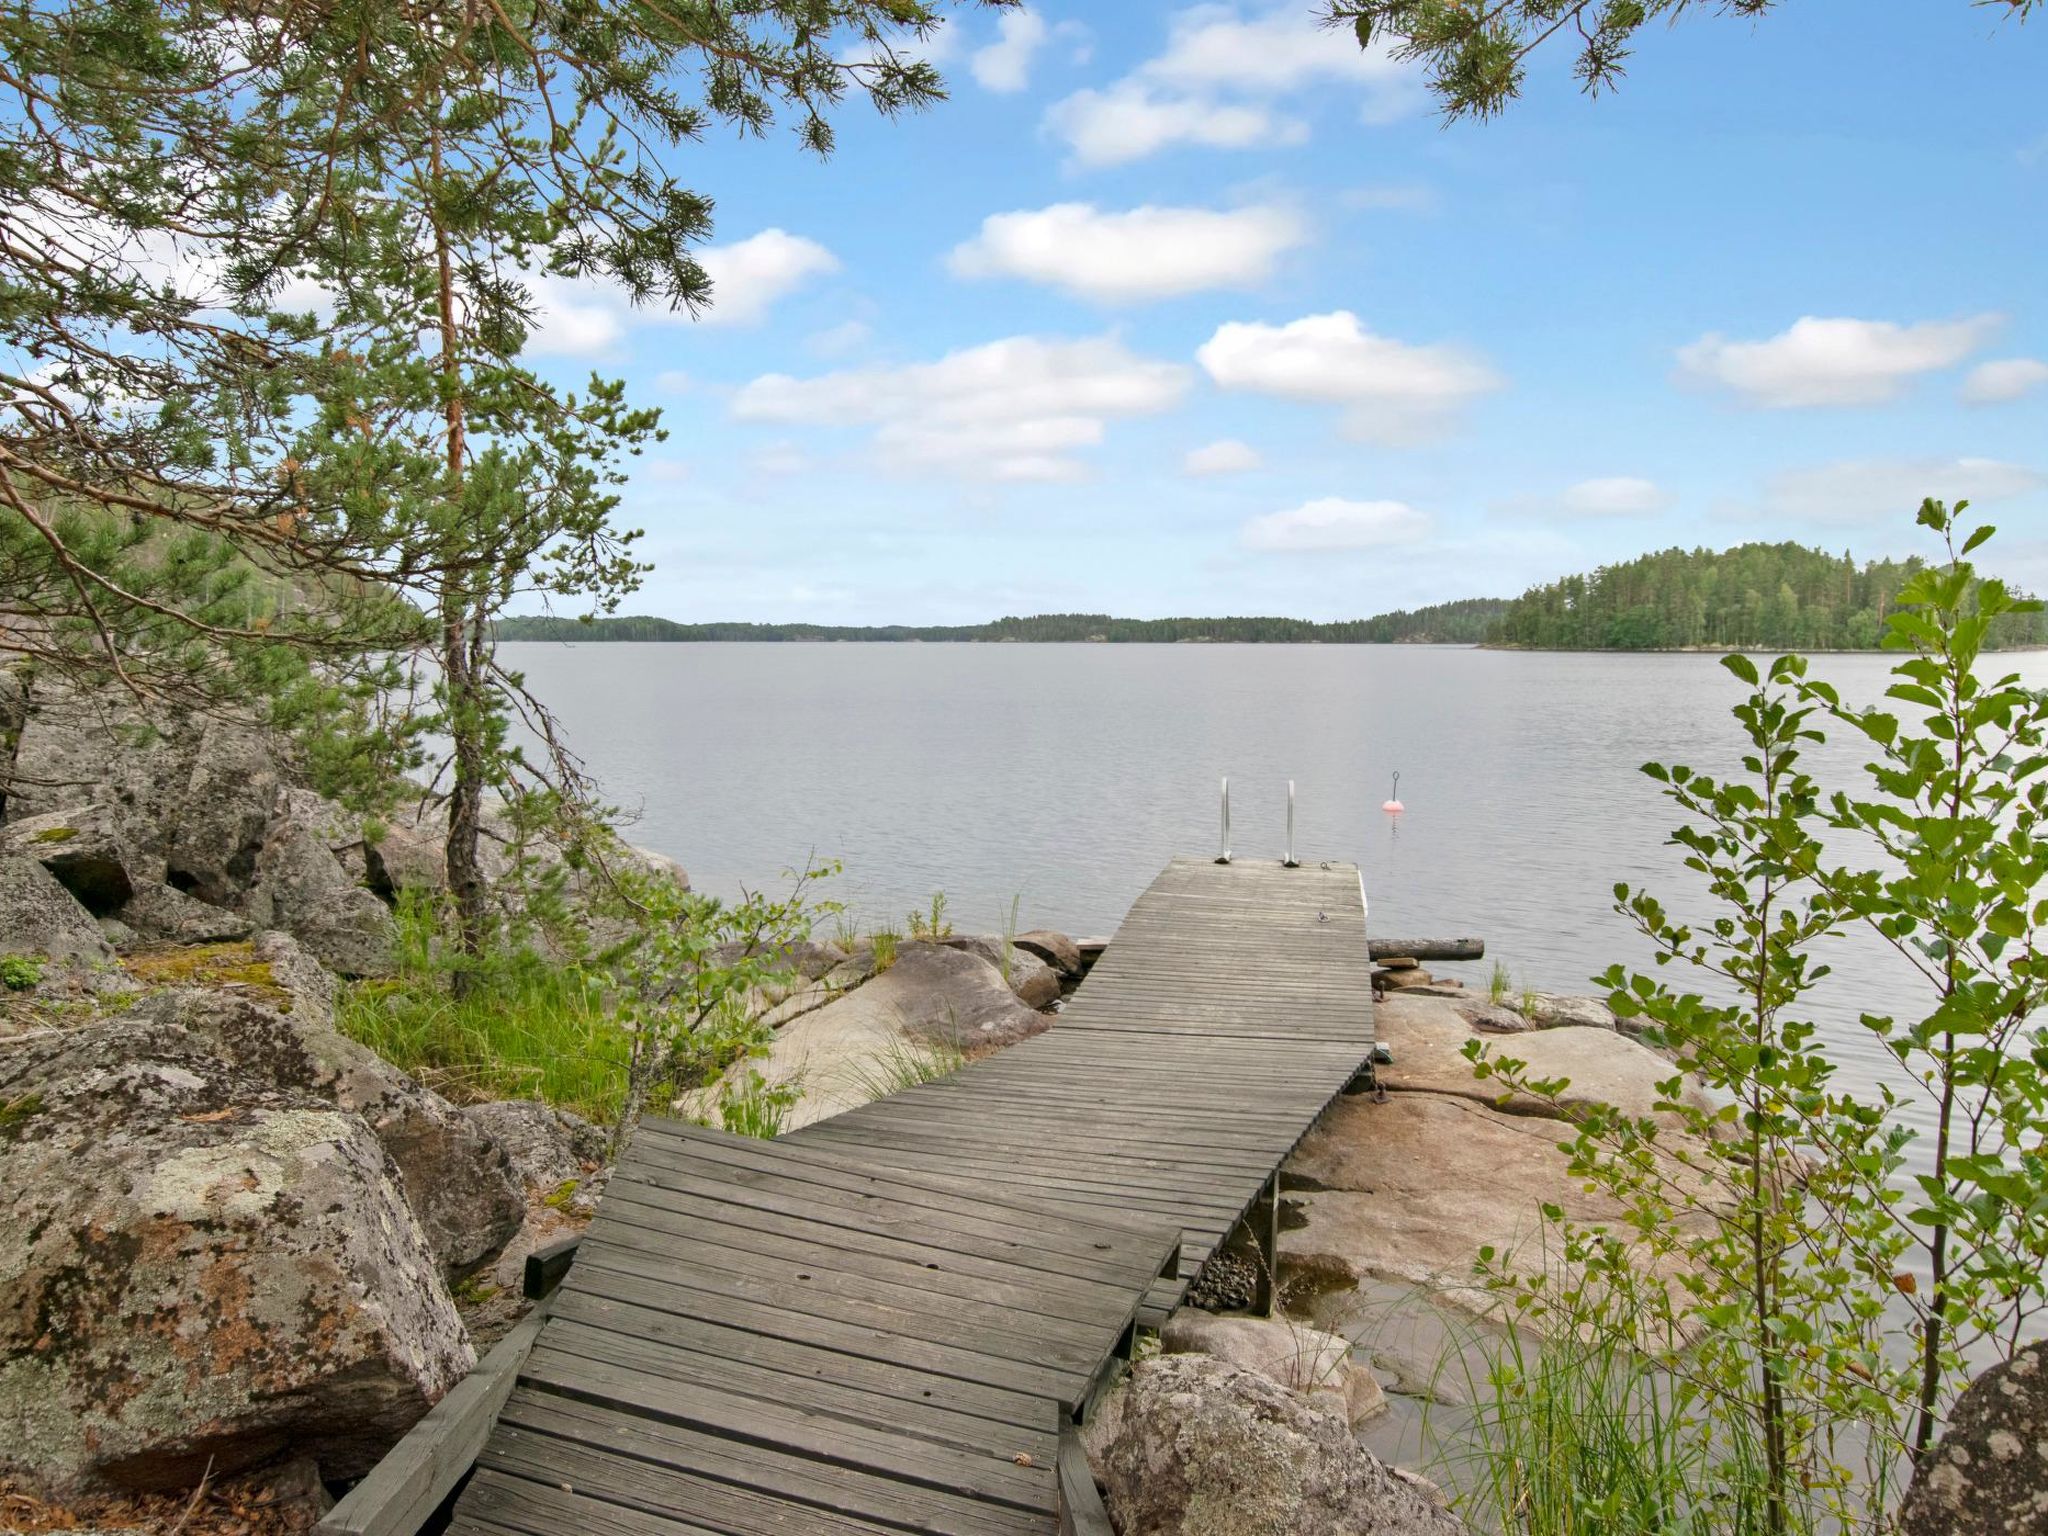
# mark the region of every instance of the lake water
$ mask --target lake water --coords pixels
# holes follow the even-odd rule
[[[1363,868],[1373,933],[1389,936],[1481,935],[1487,964],[1437,967],[1481,986],[1494,958],[1532,987],[1579,992],[1613,960],[1647,963],[1647,950],[1611,908],[1615,881],[1653,887],[1678,912],[1705,911],[1667,839],[1676,812],[1638,768],[1650,758],[1724,771],[1741,751],[1727,710],[1743,691],[1711,655],[1523,654],[1435,647],[599,643],[506,645],[507,658],[558,713],[609,798],[639,813],[631,838],[683,862],[698,888],[724,894],[770,885],[811,854],[845,863],[837,894],[865,918],[897,921],[941,890],[960,929],[999,930],[1016,900],[1019,924],[1106,935],[1170,856],[1216,851],[1219,779],[1231,778],[1235,852],[1277,858],[1284,847],[1287,780],[1296,782],[1298,857],[1354,860]],[[1901,962],[1873,942],[1844,940],[1820,1014],[1862,1073],[1886,1066],[1855,1021],[1859,1011],[1909,1006]],[[1814,667],[1854,701],[1882,696],[1887,657],[1820,657]],[[1811,766],[1855,789],[1865,752],[1844,741],[1814,753]],[[2034,686],[2048,686],[2048,652],[2004,658]],[[1380,812],[1397,770],[1404,815]]]

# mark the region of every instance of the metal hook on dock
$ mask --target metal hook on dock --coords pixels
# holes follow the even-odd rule
[[[1215,863],[1227,865],[1232,862],[1230,820],[1229,779],[1226,775],[1221,781],[1221,851]]]
[[[1286,852],[1283,867],[1290,868],[1300,868],[1299,862],[1295,855],[1295,781],[1289,779],[1287,786],[1287,829]]]

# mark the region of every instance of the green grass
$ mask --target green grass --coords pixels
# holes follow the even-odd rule
[[[1515,988],[1510,971],[1497,959],[1492,966],[1488,984],[1488,996],[1491,1003],[1497,1006],[1504,1005]]]
[[[1460,1490],[1456,1508],[1474,1529],[1510,1536],[1770,1536],[1763,1451],[1752,1424],[1738,1415],[1714,1411],[1651,1359],[1611,1339],[1542,1338],[1511,1324],[1497,1336],[1474,1333],[1445,1369],[1463,1372],[1462,1395],[1474,1405],[1456,1448],[1444,1450],[1434,1471],[1443,1482]],[[1821,1489],[1795,1487],[1782,1529],[1785,1536],[1876,1529],[1860,1517],[1888,1509],[1897,1492],[1881,1469],[1850,1505],[1862,1507],[1853,1526],[1831,1510]]]
[[[723,1129],[732,1134],[772,1140],[786,1129],[789,1114],[802,1095],[801,1080],[794,1078],[770,1084],[757,1069],[749,1069],[742,1080],[728,1085],[718,1100],[718,1110]]]
[[[476,971],[476,985],[464,999],[453,998],[446,969],[433,958],[431,942],[401,913],[401,970],[394,980],[358,982],[342,989],[337,1020],[345,1033],[458,1103],[510,1098],[538,1098],[604,1124],[616,1118],[625,1094],[630,1042],[607,1005],[602,983],[575,967],[555,965],[529,954],[493,958]]]
[[[1741,1528],[1714,1523],[1706,1488],[1712,1470],[1696,1428],[1674,1409],[1670,1387],[1632,1354],[1613,1345],[1541,1340],[1511,1326],[1496,1343],[1483,1348],[1466,1390],[1476,1405],[1469,1443],[1446,1470],[1464,1491],[1459,1510],[1477,1527],[1523,1536],[1719,1536]]]
[[[874,963],[874,970],[878,974],[887,970],[895,963],[901,935],[892,928],[885,926],[874,931],[869,937]]]
[[[0,986],[10,991],[26,991],[38,985],[42,976],[42,968],[40,962],[31,957],[12,955],[0,959]]]
[[[846,1069],[849,1080],[873,1100],[949,1075],[965,1064],[965,1057],[957,1047],[946,1043],[920,1044],[899,1040],[892,1043],[887,1050],[859,1066]]]

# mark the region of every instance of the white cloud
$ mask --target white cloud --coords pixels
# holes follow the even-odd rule
[[[838,272],[840,261],[820,243],[773,227],[735,244],[704,248],[696,257],[712,281],[711,305],[703,318],[709,323],[750,324],[763,319],[771,306],[813,277]]]
[[[1183,460],[1183,472],[1191,476],[1217,476],[1251,471],[1262,467],[1263,459],[1256,449],[1239,440],[1226,438],[1214,441],[1190,451]]]
[[[872,338],[872,327],[860,319],[849,319],[814,333],[807,340],[807,344],[814,353],[826,357],[841,357],[860,349]]]
[[[1288,3],[1247,18],[1238,6],[1205,3],[1180,13],[1172,20],[1166,52],[1142,67],[1146,77],[1189,90],[1227,90],[1270,95],[1289,93],[1314,83],[1346,83],[1410,96],[1416,72],[1381,48],[1360,49],[1349,30],[1326,28],[1317,22],[1309,7]]]
[[[1087,203],[1064,203],[1037,210],[1021,210],[987,217],[978,236],[956,248],[949,260],[954,273],[966,277],[1010,276],[1052,285],[1101,302],[1159,299],[1216,288],[1252,286],[1268,278],[1278,257],[1307,238],[1303,221],[1286,209],[1268,206],[1225,212],[1197,208],[1142,206],[1126,212],[1104,212]]]
[[[2024,397],[2048,382],[2048,362],[2030,358],[2012,358],[1988,361],[1977,366],[1966,376],[1960,396],[1968,404],[2007,403]]]
[[[1712,333],[1678,351],[1679,371],[1682,379],[1727,388],[1752,405],[1780,408],[1872,404],[1896,399],[1916,375],[1952,367],[1989,341],[2003,323],[1995,314],[1957,320],[1903,325],[1888,321],[1803,317],[1781,334],[1763,341],[1734,341]]]
[[[986,89],[1000,93],[1018,93],[1028,87],[1031,67],[1038,50],[1049,40],[1052,30],[1038,12],[1025,9],[1005,11],[999,19],[997,41],[976,51],[970,58],[970,69],[976,81]]]
[[[1109,420],[1163,412],[1180,402],[1190,383],[1188,368],[1135,355],[1113,337],[1067,340],[1018,336],[955,352],[931,363],[838,371],[807,379],[765,374],[741,389],[732,408],[738,419],[796,425],[873,428],[876,456],[888,468],[1009,481],[1075,479],[1087,472],[1078,452],[1103,442]]]
[[[1878,459],[1842,461],[1778,474],[1768,480],[1763,511],[1775,517],[1811,523],[1898,526],[1927,498],[1988,502],[2020,495],[2048,485],[2048,475],[2026,466],[1984,458],[1965,457],[1950,459]]]
[[[1254,104],[1225,105],[1198,98],[1160,96],[1139,80],[1126,79],[1104,91],[1082,90],[1048,108],[1046,126],[1069,146],[1076,165],[1093,168],[1124,164],[1179,144],[1232,149],[1301,143],[1308,137],[1307,125]]]
[[[1323,552],[1379,548],[1412,542],[1428,535],[1431,524],[1427,515],[1399,501],[1351,501],[1333,497],[1313,500],[1291,510],[1254,517],[1243,526],[1241,538],[1245,548],[1268,552]]]
[[[1571,516],[1588,518],[1638,516],[1661,510],[1671,504],[1671,496],[1651,480],[1633,476],[1589,478],[1566,489],[1557,500],[1557,509]]]
[[[1220,388],[1250,390],[1289,399],[1344,405],[1347,433],[1366,440],[1405,445],[1440,433],[1470,401],[1503,385],[1500,378],[1480,357],[1448,344],[1414,345],[1371,333],[1347,310],[1276,325],[1232,321],[1221,326],[1197,352],[1198,361]]]
[[[1081,91],[1054,105],[1046,115],[1046,128],[1067,144],[1079,166],[1107,166],[1135,160],[1179,144],[1235,149],[1306,141],[1307,125],[1276,110],[1275,103],[1315,86],[1347,87],[1361,93],[1360,120],[1379,124],[1407,114],[1424,99],[1416,71],[1381,49],[1361,50],[1347,32],[1321,27],[1308,8],[1289,0],[1264,5],[1201,4],[1175,14],[1164,52],[1104,91]]]
[[[595,281],[541,273],[526,280],[537,318],[528,337],[527,350],[536,356],[595,357],[612,353],[626,329],[624,317],[629,310],[622,293]]]
[[[806,473],[812,466],[812,460],[799,444],[787,439],[778,439],[765,444],[755,450],[750,459],[751,465],[756,473],[776,477],[788,477]]]
[[[692,323],[692,315],[658,302],[636,307],[618,283],[587,277],[565,277],[543,272],[528,275],[526,282],[533,298],[536,318],[527,346],[535,355],[584,358],[611,355],[630,334],[651,324]],[[773,305],[814,277],[839,270],[840,262],[828,249],[812,240],[772,227],[740,242],[703,248],[695,254],[713,283],[710,306],[694,319],[705,324],[752,324],[764,319]]]

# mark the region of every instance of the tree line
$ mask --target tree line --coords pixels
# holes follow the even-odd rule
[[[1056,614],[1005,618],[975,626],[842,626],[722,622],[688,623],[646,616],[576,618],[543,616],[508,617],[498,621],[494,633],[500,641],[753,641],[1123,643],[1476,643],[1485,639],[1507,605],[1503,599],[1469,599],[1353,620],[1322,623],[1279,617],[1127,619],[1101,614]]]
[[[1701,647],[1789,650],[1872,649],[1882,643],[1888,620],[1926,564],[1916,557],[1858,562],[1852,557],[1787,542],[1746,544],[1722,551],[1672,548],[1530,589],[1506,608],[1487,638],[1498,644],[1536,649],[1655,650]],[[2048,623],[2037,611],[2001,614],[1991,627],[1988,645],[2006,647],[2048,644]]]

